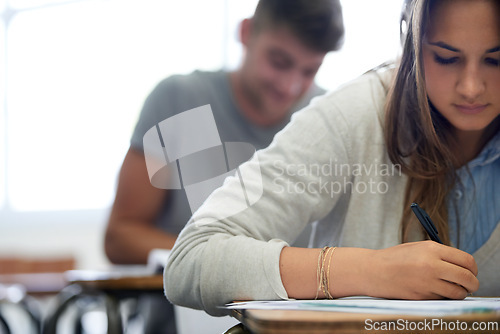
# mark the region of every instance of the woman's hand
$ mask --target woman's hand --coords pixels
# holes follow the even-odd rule
[[[438,299],[442,298],[457,299],[464,299],[468,294],[478,290],[479,282],[476,277],[478,272],[476,263],[473,257],[469,254],[460,250],[431,241],[423,241],[421,242],[407,243],[388,248],[375,251],[370,255],[371,259],[366,264],[371,274],[366,279],[366,295],[402,299]]]
[[[331,257],[329,292],[336,298],[348,296],[364,295],[378,297],[397,299],[462,299],[479,288],[479,283],[476,277],[477,273],[477,266],[473,257],[469,254],[452,247],[442,245],[432,241],[420,241],[422,242],[407,243],[384,249],[379,250],[345,247],[338,247]],[[299,299],[311,299],[315,297],[318,287],[317,267],[320,249],[309,249],[285,247],[281,253],[280,262],[280,269],[282,281],[289,297]],[[325,298],[321,291],[320,298]]]

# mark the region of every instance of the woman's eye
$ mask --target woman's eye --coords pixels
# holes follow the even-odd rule
[[[486,64],[496,67],[499,67],[500,65],[500,59],[492,58],[486,58],[485,61]]]
[[[434,59],[436,62],[437,63],[443,65],[448,65],[453,64],[457,62],[458,62],[459,58],[457,57],[445,58],[441,57],[436,54],[434,54]]]

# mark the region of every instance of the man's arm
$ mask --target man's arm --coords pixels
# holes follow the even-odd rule
[[[110,261],[117,264],[131,264],[146,263],[150,251],[155,248],[161,248],[168,249],[172,248],[177,236],[165,232],[155,227],[153,223],[159,213],[167,195],[167,190],[159,189],[152,186],[148,177],[144,154],[137,150],[130,148],[125,157],[119,176],[117,191],[105,235],[105,252]]]

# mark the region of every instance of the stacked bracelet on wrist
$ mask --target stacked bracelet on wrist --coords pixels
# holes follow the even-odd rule
[[[318,259],[317,274],[317,279],[318,283],[316,295],[315,299],[317,299],[321,290],[325,298],[334,299],[329,290],[330,282],[330,269],[331,261],[334,252],[337,247],[330,247],[326,246],[321,249]]]

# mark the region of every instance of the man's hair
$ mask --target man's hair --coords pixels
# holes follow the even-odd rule
[[[286,28],[305,45],[311,49],[323,52],[327,52],[340,49],[343,43],[344,35],[344,28],[342,10],[339,0],[259,0],[253,19],[254,31],[259,32],[265,29]]]

